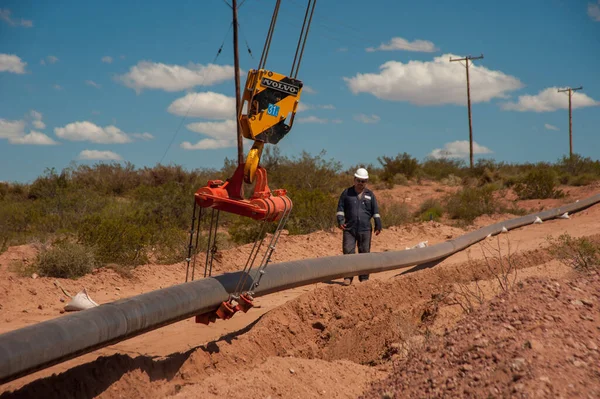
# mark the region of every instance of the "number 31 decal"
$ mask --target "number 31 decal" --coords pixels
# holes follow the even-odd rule
[[[269,104],[268,107],[267,113],[272,116],[277,117],[279,112],[279,106],[273,104]]]

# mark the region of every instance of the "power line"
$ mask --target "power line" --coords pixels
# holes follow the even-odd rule
[[[182,118],[179,125],[175,131],[170,142],[160,160],[158,164],[161,164],[166,155],[168,151],[172,145],[177,135],[189,113],[198,95],[198,92],[196,92],[185,114]],[[231,29],[233,24],[230,24],[229,28],[223,39],[222,43],[215,56],[212,62],[214,64],[221,53],[225,42],[225,40]],[[204,82],[208,73],[203,76],[203,77],[199,85],[202,85]]]
[[[573,153],[572,132],[572,96],[573,92],[578,90],[582,90],[584,88],[581,86],[577,88],[575,88],[559,89],[558,92],[568,92],[569,100],[569,149],[570,159],[572,159]]]
[[[469,131],[470,153],[470,168],[472,169],[474,165],[473,158],[473,142],[472,123],[471,108],[470,91],[469,68],[469,60],[483,59],[483,53],[478,57],[473,57],[470,55],[464,58],[454,59],[450,58],[450,62],[459,61],[466,61],[466,73],[467,89],[468,111]]]

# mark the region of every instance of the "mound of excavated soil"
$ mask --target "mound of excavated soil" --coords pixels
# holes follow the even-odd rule
[[[310,360],[295,358],[270,357],[258,367],[242,369],[228,377],[219,374],[208,378],[201,383],[183,387],[174,397],[179,398],[218,398],[245,399],[249,397],[264,398],[274,398],[278,397],[291,398],[343,398],[356,397],[367,388],[370,381],[386,377],[386,373],[378,371],[371,367],[359,365],[349,361],[338,361],[328,362],[317,359]]]
[[[525,281],[513,291],[500,295],[465,319],[441,337],[428,339],[420,350],[411,351],[410,355],[394,364],[394,371],[390,377],[374,384],[362,397],[368,398],[397,397],[546,397],[584,398],[600,397],[600,277],[596,274],[571,281],[534,278]]]
[[[113,355],[71,369],[59,375],[35,381],[14,393],[14,397],[29,397],[43,392],[46,398],[87,397],[98,396],[108,398],[139,396],[146,397],[162,397],[178,393],[183,386],[200,384],[193,392],[229,395],[228,375],[242,376],[239,381],[252,377],[260,370],[277,373],[282,382],[258,386],[268,390],[279,389],[291,377],[282,371],[281,363],[292,362],[288,368],[294,369],[295,364],[309,366],[300,359],[315,359],[334,362],[321,377],[303,388],[317,394],[325,382],[349,398],[365,381],[384,377],[374,368],[366,375],[365,366],[385,366],[390,358],[397,359],[411,348],[423,344],[423,329],[439,330],[441,326],[459,317],[462,313],[440,316],[439,307],[456,308],[456,304],[445,304],[435,299],[449,290],[449,283],[468,283],[473,277],[463,272],[466,265],[482,279],[490,279],[494,276],[487,263],[471,261],[462,265],[407,274],[386,281],[374,280],[346,287],[336,284],[322,287],[292,300],[264,315],[246,329],[225,336],[220,339],[162,359],[141,356]],[[365,376],[345,391],[347,380],[338,376],[345,363],[334,363],[341,360],[353,362],[354,366],[347,373],[361,373]],[[548,260],[540,250],[534,250],[518,257],[530,263],[522,263],[519,267],[530,267]],[[296,393],[293,384],[285,393]],[[323,367],[324,362],[317,362],[314,367]],[[181,392],[192,393],[191,387]],[[272,357],[284,357],[285,361]],[[216,383],[224,378],[223,384]]]

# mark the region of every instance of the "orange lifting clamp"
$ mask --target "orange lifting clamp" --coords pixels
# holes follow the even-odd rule
[[[292,202],[285,189],[270,190],[268,186],[267,173],[264,168],[258,167],[256,171],[256,183],[252,194],[249,199],[242,198],[243,176],[245,164],[239,164],[233,176],[224,183],[220,180],[210,180],[206,186],[199,188],[195,194],[195,200],[198,206],[205,208],[212,208],[248,217],[257,220],[263,220],[271,222],[280,220],[284,213],[292,209]]]
[[[236,312],[241,310],[245,313],[254,306],[251,296],[248,294],[243,294],[239,296],[238,305],[232,306],[231,300],[222,302],[218,309],[199,315],[195,316],[195,322],[207,325],[216,322],[217,318],[224,320],[230,319]]]

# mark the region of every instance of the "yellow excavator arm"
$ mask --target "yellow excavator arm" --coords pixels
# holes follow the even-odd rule
[[[255,141],[247,157],[244,169],[244,180],[248,183],[253,183],[260,158],[265,143],[276,144],[291,130],[302,92],[303,83],[297,77],[314,9],[316,4],[316,0],[309,0],[307,5],[306,12],[291,71],[289,76],[266,69],[265,66],[281,0],[277,0],[264,48],[258,68],[249,70],[241,99],[240,107],[237,116],[240,129],[243,137]]]

